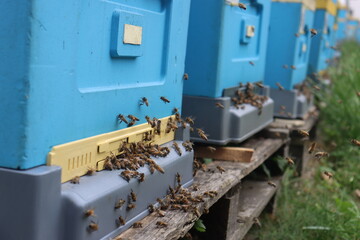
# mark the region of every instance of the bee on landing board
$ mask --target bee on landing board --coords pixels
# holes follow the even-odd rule
[[[221,174],[226,171],[223,167],[219,166],[216,166],[217,170],[218,169]]]
[[[80,184],[80,177],[78,176],[76,176],[70,180],[70,183],[75,184]]]
[[[158,228],[163,228],[168,226],[168,224],[162,221],[157,221],[156,224]]]
[[[91,222],[88,227],[89,230],[92,231],[97,231],[99,228],[98,224],[94,222]]]
[[[275,188],[277,187],[276,184],[270,181],[268,181],[268,185]]]

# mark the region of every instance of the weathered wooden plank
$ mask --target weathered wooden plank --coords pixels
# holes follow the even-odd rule
[[[276,184],[276,187],[270,186],[267,181],[244,181],[242,184],[242,188],[240,194],[240,202],[239,200],[240,210],[238,216],[238,227],[236,232],[228,239],[235,240],[242,239],[246,234],[255,222],[254,219],[258,217],[266,206],[278,188],[280,183],[280,179],[273,179],[272,182]]]
[[[218,160],[226,161],[245,162],[249,162],[253,159],[252,158],[254,152],[254,149],[250,148],[234,147],[218,147],[217,146],[215,150],[210,150],[208,147],[204,146],[199,146],[195,147],[196,156],[200,158],[210,158]]]
[[[253,139],[246,142],[242,147],[249,147],[254,148],[253,161],[247,163],[224,161],[215,161],[209,164],[208,167],[209,171],[203,172],[199,172],[194,179],[194,184],[198,185],[199,189],[195,194],[197,194],[212,190],[218,192],[217,196],[213,198],[206,198],[204,202],[195,205],[201,214],[207,209],[211,207],[216,201],[223,196],[243,178],[264,162],[269,157],[285,144],[287,140],[281,139]],[[194,223],[199,218],[193,212],[173,211],[167,211],[166,216],[163,218],[156,217],[154,213],[145,218],[142,221],[144,228],[131,228],[124,232],[114,239],[121,240],[132,240],[139,239],[143,240],[164,239],[177,239],[185,235],[190,230]],[[168,222],[168,227],[159,229],[156,225],[157,220],[158,221]],[[219,165],[227,171],[221,174],[215,166]]]

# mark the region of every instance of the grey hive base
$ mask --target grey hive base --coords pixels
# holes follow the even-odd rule
[[[237,109],[232,105],[230,97],[213,98],[193,96],[183,96],[183,105],[182,116],[192,116],[195,120],[194,132],[191,133],[191,141],[220,145],[225,145],[231,142],[239,143],[245,140],[265,127],[273,121],[273,117],[274,105],[273,100],[269,98],[263,105],[262,113],[260,115],[258,108],[257,108],[245,103],[245,109]],[[208,142],[199,137],[195,128],[202,128],[208,136]],[[214,105],[219,101],[224,106],[224,110]]]
[[[3,220],[0,226],[0,239],[13,240],[23,239],[32,240],[52,239],[57,240],[83,240],[108,239],[117,235],[130,227],[135,222],[148,215],[147,205],[156,203],[157,198],[166,196],[169,185],[174,187],[176,183],[175,176],[177,172],[182,176],[182,186],[191,186],[193,179],[192,173],[193,167],[193,152],[186,152],[181,144],[183,140],[189,140],[189,128],[175,135],[182,138],[178,143],[182,151],[181,158],[173,149],[167,157],[155,159],[160,166],[165,170],[165,175],[158,172],[150,174],[147,166],[140,168],[139,172],[146,173],[145,182],[139,183],[137,179],[131,179],[129,183],[119,176],[122,170],[96,172],[94,176],[84,176],[80,178],[80,184],[61,183],[61,168],[56,166],[41,166],[29,170],[21,171],[0,168],[0,212]],[[137,194],[136,209],[127,210],[128,197],[132,189]],[[98,231],[89,231],[88,227],[91,221],[99,225]],[[119,199],[123,199],[127,202],[119,209],[114,208],[115,204]],[[95,216],[85,217],[84,212],[94,208]],[[121,215],[126,221],[126,225],[119,227],[118,219]],[[171,148],[172,142],[165,144]]]
[[[297,91],[299,90],[282,90],[270,88],[270,96],[274,101],[274,115],[275,117],[291,119],[304,119],[309,110],[313,105],[313,97],[309,100],[302,94]],[[281,106],[285,106],[285,113],[281,111]],[[290,113],[289,115],[286,113]]]

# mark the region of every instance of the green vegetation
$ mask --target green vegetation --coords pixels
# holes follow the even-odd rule
[[[253,229],[251,233],[259,239],[276,239],[299,240],[310,239],[325,240],[332,239],[356,240],[360,239],[360,198],[354,194],[355,189],[360,189],[360,147],[351,144],[351,139],[360,139],[360,46],[354,42],[346,42],[341,47],[342,56],[339,63],[336,67],[329,70],[332,81],[330,88],[316,93],[321,113],[319,125],[320,129],[319,136],[325,151],[330,152],[330,157],[321,161],[312,160],[314,173],[312,177],[308,179],[293,178],[294,170],[288,169],[285,173],[282,188],[278,198],[277,209],[275,215],[262,217],[262,229]],[[333,173],[333,178],[329,179],[321,175],[325,171]]]

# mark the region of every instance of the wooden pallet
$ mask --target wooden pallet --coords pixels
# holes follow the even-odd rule
[[[233,199],[236,194],[230,192],[236,192],[241,180],[260,165],[272,155],[287,144],[289,138],[282,138],[278,139],[270,138],[252,138],[239,147],[255,149],[252,157],[252,161],[247,163],[226,161],[215,161],[209,164],[208,168],[214,171],[199,172],[194,179],[194,184],[199,185],[199,191],[195,192],[198,194],[207,191],[217,191],[218,195],[213,198],[206,198],[205,202],[196,205],[201,214],[208,209],[222,197]],[[131,228],[114,238],[118,240],[124,239],[129,240],[142,239],[140,240],[169,239],[177,239],[185,235],[192,227],[198,218],[193,212],[173,211],[167,211],[165,217],[159,219],[155,214],[151,214],[142,220],[143,228]],[[157,228],[156,221],[162,221],[168,223],[167,228]],[[225,225],[225,232],[229,225],[234,223],[234,216],[228,216],[228,221]],[[227,171],[221,174],[216,168],[218,164]],[[233,207],[234,203],[228,203],[227,213]],[[229,192],[231,194],[225,195]]]

